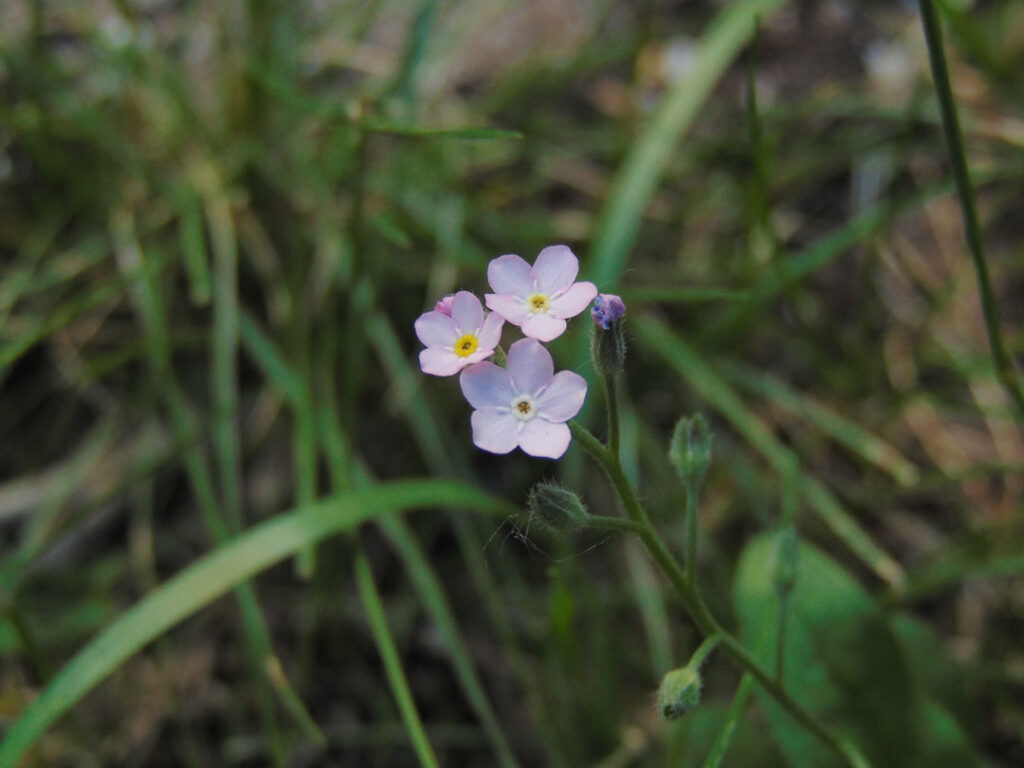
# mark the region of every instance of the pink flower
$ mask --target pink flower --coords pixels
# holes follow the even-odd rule
[[[582,312],[597,294],[597,287],[591,282],[574,282],[579,267],[577,258],[567,246],[557,245],[544,248],[540,253],[533,268],[518,255],[503,255],[491,261],[488,267],[488,280],[494,293],[485,295],[487,307],[502,315],[508,322],[521,327],[525,335],[543,342],[551,341],[566,330],[566,320]]]
[[[474,445],[486,451],[501,454],[508,453],[518,446],[529,455],[557,459],[564,454],[571,440],[570,430],[565,423],[579,412],[587,392],[586,380],[574,372],[564,371],[554,374],[552,357],[538,341],[531,339],[520,339],[509,348],[506,369],[489,362],[482,362],[463,371],[460,377],[461,390],[474,409],[471,418]]]
[[[427,348],[421,351],[419,358],[422,371],[437,376],[448,376],[456,373],[466,366],[479,362],[491,355],[499,342],[504,319],[496,313],[487,313],[486,317],[479,299],[469,291],[459,291],[444,308],[449,309],[450,313],[437,309],[423,314],[415,322],[415,330],[419,339]],[[438,305],[446,303],[446,298]]]

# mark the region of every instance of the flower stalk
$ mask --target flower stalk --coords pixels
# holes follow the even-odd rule
[[[709,611],[692,580],[664,545],[639,502],[617,457],[587,429],[575,421],[570,421],[569,426],[576,441],[605,472],[619,496],[628,517],[636,525],[627,527],[638,536],[679,595],[687,612],[704,638],[720,635],[719,644],[736,665],[753,677],[772,698],[798,722],[841,756],[854,768],[865,768],[869,764],[855,745],[835,734],[787,693],[774,677],[765,670],[732,635],[723,628]]]

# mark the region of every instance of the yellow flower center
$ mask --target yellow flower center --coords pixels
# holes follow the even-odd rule
[[[456,341],[454,347],[455,353],[460,357],[466,357],[474,353],[478,347],[478,340],[473,334],[465,334]]]
[[[534,313],[543,313],[548,311],[549,307],[549,300],[547,294],[537,293],[530,296],[527,300],[527,306],[530,311]]]

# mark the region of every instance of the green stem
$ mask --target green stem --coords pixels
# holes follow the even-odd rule
[[[982,302],[986,330],[997,377],[1012,399],[1024,420],[1024,389],[1005,347],[982,241],[972,186],[969,178],[963,141],[945,57],[941,27],[932,0],[919,0],[923,28],[941,112],[942,120],[965,227],[965,233],[975,270]]]
[[[717,646],[723,640],[723,635],[719,633],[715,633],[706,637],[701,644],[693,654],[687,666],[697,672],[703,664],[707,657]]]
[[[754,660],[740,643],[722,628],[706,606],[692,582],[658,536],[636,496],[620,463],[600,441],[584,427],[573,421],[569,425],[575,439],[604,470],[618,493],[628,516],[637,526],[636,532],[680,596],[687,611],[701,633],[705,638],[720,634],[722,647],[738,666],[754,677],[766,692],[799,723],[817,736],[855,768],[862,768],[869,764],[854,745],[838,737],[795,700]]]
[[[685,564],[687,578],[691,584],[696,584],[697,538],[697,506],[698,494],[692,483],[687,483],[686,490],[686,504],[685,531],[687,547],[687,555]]]
[[[620,439],[619,416],[617,398],[616,378],[614,374],[606,374],[602,376],[604,385],[608,416],[608,448],[614,458],[618,460],[620,453]]]
[[[623,518],[594,515],[589,515],[587,519],[587,525],[592,527],[629,532],[639,535],[645,530],[644,526],[632,520]]]
[[[784,668],[786,633],[788,621],[789,595],[780,595],[779,615],[777,627],[775,654],[775,676],[780,686],[783,686]]]

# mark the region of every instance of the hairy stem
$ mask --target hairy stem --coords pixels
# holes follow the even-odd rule
[[[697,511],[698,491],[689,482],[686,487],[686,504],[685,527],[687,550],[687,555],[685,563],[687,580],[692,584],[696,584],[697,536]]]
[[[620,439],[619,416],[617,398],[616,375],[607,373],[602,376],[605,391],[608,415],[608,448],[614,458],[618,461],[620,454]]]
[[[723,635],[716,633],[706,637],[701,644],[693,654],[687,666],[695,670],[698,670],[712,651],[716,648],[723,638]]]

